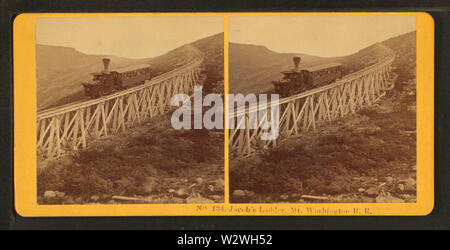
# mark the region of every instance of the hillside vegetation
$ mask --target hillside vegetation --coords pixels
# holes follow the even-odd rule
[[[127,203],[131,202],[144,203],[201,203],[222,202],[223,198],[224,183],[223,178],[223,134],[202,130],[176,130],[171,128],[170,115],[164,115],[156,118],[138,127],[133,128],[121,133],[94,141],[88,148],[56,160],[45,162],[38,162],[37,190],[38,194],[38,204],[74,204],[97,203]],[[137,199],[135,201],[117,200],[112,196],[123,196]]]
[[[156,117],[140,125],[114,135],[108,136],[91,142],[86,150],[76,151],[55,160],[48,160],[38,157],[37,191],[39,204],[134,203],[203,203],[224,202],[224,177],[223,154],[224,150],[223,131],[207,130],[174,130],[170,122],[172,109],[168,114]],[[151,62],[158,73],[170,70],[202,56],[204,60],[200,75],[199,84],[204,86],[204,94],[211,92],[223,82],[223,46],[223,33],[202,39],[169,52],[164,56],[143,62]]]
[[[230,196],[232,202],[324,202],[324,200],[318,200],[302,198],[304,194],[325,197],[327,202],[416,202],[416,196],[416,61],[416,42],[415,31],[387,40],[364,49],[346,58],[339,58],[348,72],[373,64],[379,56],[383,57],[389,48],[397,52],[390,79],[395,84],[395,88],[391,90],[373,106],[319,127],[316,131],[300,134],[297,138],[283,140],[277,148],[260,152],[246,159],[230,159]]]
[[[155,76],[159,75],[194,61],[200,58],[203,53],[194,47],[189,44],[186,44],[182,46],[170,51],[163,55],[154,58],[144,59],[137,60],[137,64],[146,63],[152,65],[153,72]]]
[[[202,64],[202,70],[203,74],[206,78],[203,83],[205,93],[224,93],[224,51],[223,47],[224,39],[224,33],[219,33],[219,34],[202,39],[190,44],[204,54],[204,60]]]

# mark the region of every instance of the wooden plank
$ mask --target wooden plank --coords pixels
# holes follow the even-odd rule
[[[61,153],[61,146],[60,129],[60,120],[58,116],[55,117],[55,118],[56,142],[56,156],[58,157]]]
[[[45,135],[46,132],[44,131],[47,131],[46,126],[46,119],[42,119],[40,122],[41,123],[40,127],[40,131],[38,139],[37,147],[39,148],[42,145]],[[39,121],[37,122],[39,123]]]
[[[83,111],[85,110],[81,109],[80,112],[80,117],[81,133],[81,141],[83,149],[85,149],[87,147],[86,138],[86,132],[84,122],[84,116]]]
[[[101,130],[99,134],[100,135],[101,135],[103,130],[104,133],[106,137],[108,134],[108,125],[107,125],[108,123],[106,117],[104,106],[104,103],[101,103],[100,108],[101,108],[101,112],[103,125]]]
[[[77,149],[78,145],[78,140],[79,118],[79,114],[80,110],[77,110],[74,117],[74,121],[73,136],[73,142],[72,140],[73,149]]]
[[[53,150],[54,144],[55,126],[55,117],[53,117],[49,125],[50,127],[50,132],[48,140],[47,153],[47,157],[49,158],[53,158]]]

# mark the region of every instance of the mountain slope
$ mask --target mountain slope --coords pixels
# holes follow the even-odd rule
[[[135,60],[113,56],[99,55],[89,55],[79,52],[73,48],[57,46],[39,45],[36,46],[36,57],[37,73],[36,77],[37,81],[37,106],[39,110],[45,107],[51,106],[58,102],[70,102],[70,100],[84,97],[81,82],[90,79],[90,73],[103,69],[102,58],[107,57],[111,58],[111,68],[115,68],[127,66],[134,64]]]
[[[172,50],[160,56],[154,58],[150,58],[142,59],[138,60],[138,63],[146,63],[152,65],[154,75],[159,75],[191,62],[194,61],[202,56],[202,52],[197,49],[189,44],[186,44],[182,46]]]
[[[218,93],[223,93],[224,89],[223,87],[224,73],[224,33],[220,33],[215,35],[201,39],[190,44],[201,51],[204,55],[204,59],[202,65],[202,72],[205,77],[203,84],[205,93],[209,93],[213,92]]]
[[[47,160],[40,156],[38,158],[37,191],[39,204],[79,204],[92,203],[92,197],[101,197],[95,203],[123,204],[131,202],[112,199],[116,195],[132,197],[140,199],[131,203],[189,203],[222,202],[224,197],[223,156],[223,132],[214,130],[174,130],[171,125],[171,111],[125,131],[92,141],[87,149],[52,160]],[[204,93],[216,87],[223,92],[223,33],[184,45],[158,57],[131,61],[133,64],[150,63],[155,73],[160,74],[194,60],[203,56],[199,81],[204,87]],[[65,192],[64,198],[49,199],[45,197],[45,191]],[[102,65],[101,58],[96,64]],[[75,66],[69,70],[78,70]],[[178,190],[174,194],[171,189]]]
[[[389,55],[392,51],[388,47],[381,43],[377,43],[361,50],[353,54],[344,57],[338,58],[337,61],[343,64],[343,74],[346,75],[352,73],[376,63],[381,59]]]
[[[80,100],[85,99],[84,92],[81,82],[91,79],[90,73],[102,70],[103,68],[102,58],[107,57],[111,59],[110,69],[145,63],[151,64],[155,75],[161,74],[188,63],[202,57],[203,53],[193,45],[186,44],[155,58],[135,59],[131,59],[108,55],[88,55],[69,47],[42,45],[36,45],[37,83],[37,108],[40,110],[65,104]]]
[[[416,31],[389,39],[382,43],[396,52],[396,58],[393,64],[394,66],[394,71],[398,76],[397,82],[407,82],[416,78]]]
[[[245,94],[250,93],[258,93],[268,91],[272,88],[270,81],[275,80],[281,77],[280,71],[293,68],[292,57],[298,54],[279,53],[272,51],[263,46],[257,45],[253,45],[230,43],[229,46],[230,83],[230,93],[241,93]],[[299,54],[302,57],[301,66],[310,66],[330,61],[326,59],[314,56],[303,54]]]
[[[341,57],[326,58],[313,56],[304,54],[282,53],[274,52],[263,46],[232,43],[229,44],[230,82],[230,93],[258,93],[269,92],[273,89],[271,81],[282,78],[281,71],[292,69],[293,67],[292,57],[299,54],[302,58],[300,67],[305,67],[318,65],[333,62],[338,62],[343,64],[343,71],[344,75],[349,74],[376,63],[379,59],[384,57],[391,53],[391,49],[398,53],[397,55],[410,63],[415,61],[415,32],[410,32],[364,48],[353,54]],[[403,75],[411,75],[410,71]]]
[[[304,203],[312,201],[299,199],[303,194],[325,196],[332,203],[337,202],[342,203],[409,202],[413,203],[417,201],[417,153],[416,126],[417,122],[416,107],[416,33],[410,32],[373,45],[363,49],[352,55],[335,59],[343,64],[347,72],[372,64],[380,57],[393,50],[396,54],[389,80],[395,83],[395,87],[387,92],[375,105],[368,106],[354,114],[350,114],[319,127],[312,133],[301,133],[296,137],[278,144],[276,148],[258,151],[246,159],[230,159],[229,168],[229,182],[230,198],[232,203],[272,203],[281,202]],[[244,191],[245,196],[231,195],[237,190]],[[376,190],[372,194],[369,190]]]

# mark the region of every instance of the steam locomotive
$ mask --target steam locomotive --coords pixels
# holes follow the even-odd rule
[[[123,89],[133,86],[145,83],[146,80],[150,80],[152,77],[152,68],[147,64],[142,64],[118,69],[109,71],[110,58],[104,58],[103,61],[104,66],[104,70],[100,72],[90,73],[93,77],[90,81],[82,83],[85,91],[85,95],[92,98],[97,98],[103,95],[111,93]]]
[[[305,68],[299,68],[299,64],[301,60],[300,56],[293,57],[294,65],[294,69],[289,71],[284,71],[280,72],[285,76],[280,80],[272,81],[273,86],[274,84],[275,93],[278,93],[281,97],[285,97],[305,91],[310,89],[328,84],[333,82],[338,79],[342,78],[342,64],[338,63],[331,63],[318,66],[311,67]]]

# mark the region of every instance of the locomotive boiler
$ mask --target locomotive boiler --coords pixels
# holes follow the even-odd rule
[[[328,84],[333,82],[338,79],[342,78],[342,64],[338,63],[331,63],[312,67],[300,68],[299,66],[301,59],[300,55],[293,57],[294,69],[287,71],[282,71],[283,76],[282,80],[272,81],[273,86],[274,84],[275,93],[278,93],[281,97],[285,97],[305,91],[310,89]]]
[[[103,95],[107,94],[141,84],[145,83],[146,80],[150,80],[152,77],[152,70],[151,66],[147,64],[143,64],[132,66],[122,68],[113,70],[109,70],[110,58],[104,58],[103,61],[104,67],[104,71],[91,73],[93,77],[90,81],[82,83],[85,91],[85,95],[92,98],[97,98]]]

